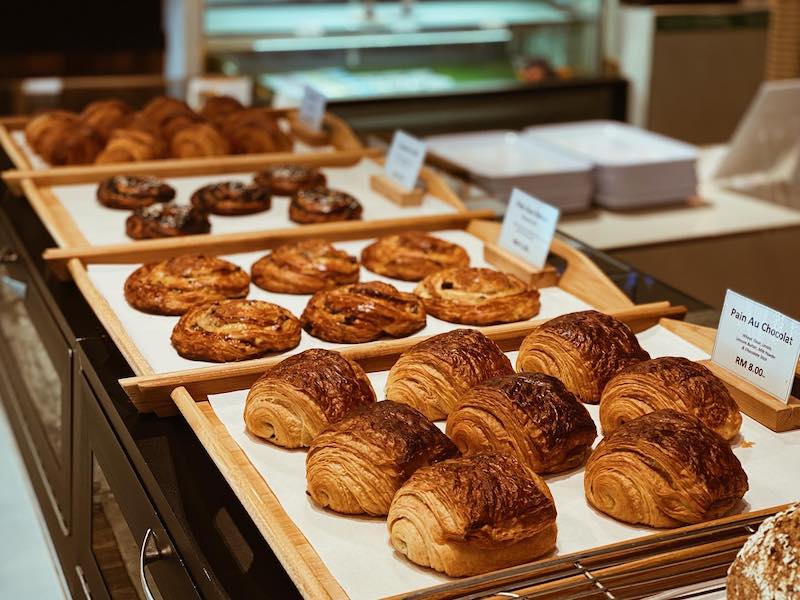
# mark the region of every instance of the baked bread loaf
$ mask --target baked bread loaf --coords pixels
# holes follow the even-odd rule
[[[307,490],[312,499],[321,506],[343,514],[368,514],[374,516],[387,515],[392,500],[400,487],[417,469],[458,455],[458,451],[449,438],[419,412],[409,406],[386,400],[360,407],[316,436],[311,442],[306,461]]]
[[[169,137],[171,156],[178,158],[191,158],[226,155],[230,153],[230,146],[226,138],[221,135],[210,123],[192,123],[182,127]]]
[[[255,174],[254,180],[256,184],[270,188],[275,195],[292,196],[301,190],[325,187],[326,183],[326,176],[317,168],[301,165],[277,165]]]
[[[589,455],[597,433],[594,422],[583,404],[556,378],[540,373],[524,373],[493,378],[470,389],[462,398],[448,417],[446,431],[464,455],[472,455],[488,451],[513,454],[520,462],[539,474],[559,473],[582,465]]]
[[[160,137],[143,129],[124,128],[114,130],[105,147],[95,159],[95,163],[100,164],[146,161],[162,158],[165,154],[165,143]]]
[[[543,479],[509,455],[485,453],[470,457],[451,459],[418,470],[397,492],[388,512],[388,527],[392,546],[412,562],[454,576],[475,575],[527,562],[554,551],[557,536],[556,509],[550,491]]]
[[[435,317],[450,322],[480,326],[521,321],[530,319],[540,312],[539,291],[513,275],[485,268],[473,268],[457,267],[441,270],[427,276],[417,285],[414,293],[422,299],[428,312]]]
[[[244,298],[248,295],[250,279],[246,272],[236,265],[216,257],[194,254],[187,254],[174,257],[160,262],[145,264],[134,271],[126,280],[124,288],[125,298],[131,306],[143,312],[164,315],[181,315],[194,306],[231,298]]]
[[[389,284],[374,281],[351,284],[317,292],[311,298],[301,316],[303,327],[309,334],[323,340],[340,343],[358,343],[376,340],[386,334],[395,338],[405,337],[422,329],[426,323],[425,306],[412,294],[401,292]]]
[[[271,207],[271,194],[269,189],[253,184],[247,184],[235,181],[229,181],[220,183],[207,185],[194,192],[191,198],[191,203],[196,207],[204,212],[214,214],[231,216],[251,214],[266,211]]]
[[[320,290],[358,282],[360,273],[360,267],[356,258],[322,240],[305,240],[280,246],[253,264],[251,272],[254,284],[271,292],[297,294],[312,294]]]
[[[625,324],[610,316],[593,310],[559,316],[546,322],[526,337],[520,348],[516,365],[517,371],[546,373],[560,379],[568,389],[584,402],[596,405],[607,382],[620,370],[636,362],[650,359],[649,354],[643,350],[634,334]]]
[[[753,536],[749,538],[739,552],[728,572],[727,583],[727,600],[789,600],[796,599],[800,593],[800,504],[795,504],[788,509],[765,520]]]
[[[344,192],[327,188],[310,189],[300,190],[292,197],[289,207],[289,217],[292,221],[302,224],[319,223],[362,219],[362,206],[353,196]]]
[[[738,434],[742,421],[741,415],[735,402],[722,381],[703,365],[681,357],[664,357],[636,363],[621,370],[605,385],[600,402],[600,420],[604,435],[608,435],[626,423],[644,414],[661,409],[671,409],[694,416],[726,440],[730,440]]]
[[[128,118],[133,112],[132,106],[120,100],[110,99],[112,100],[101,100],[90,103],[83,110],[80,115],[81,122],[91,128],[100,138],[104,142],[108,140],[114,130],[122,126]]]
[[[126,221],[126,234],[133,239],[147,239],[209,233],[211,225],[207,214],[191,205],[170,202],[154,204],[137,209],[133,213]]]
[[[395,235],[384,236],[368,246],[361,253],[361,263],[371,271],[388,277],[409,281],[418,281],[431,274],[446,268],[469,267],[469,257],[465,250],[460,246],[422,232],[405,232]]]
[[[587,499],[595,508],[622,522],[664,528],[683,526],[721,517],[731,510],[748,490],[747,476],[727,442],[694,417],[669,410],[661,410],[647,414],[627,423],[602,440],[587,462],[584,478],[584,487]]]
[[[235,98],[228,96],[212,96],[206,100],[200,112],[201,116],[218,126],[222,124],[227,117],[234,113],[244,110],[245,107]]]
[[[175,196],[175,189],[156,177],[117,175],[104,180],[98,185],[96,196],[99,203],[109,208],[131,210],[157,203],[170,202]]]
[[[220,125],[222,132],[228,140],[234,153],[250,153],[291,152],[293,145],[291,139],[281,130],[277,122],[266,114],[262,108],[248,108],[230,114]]]
[[[460,329],[439,334],[417,344],[402,354],[389,372],[385,392],[386,399],[407,404],[418,410],[431,420],[444,419],[455,408],[458,402],[469,390],[487,380],[514,373],[511,363],[496,343],[476,330]]]
[[[375,402],[375,394],[363,369],[356,363],[336,352],[322,349],[311,349],[288,358],[267,370],[252,386],[247,397],[244,412],[244,419],[247,430],[253,435],[277,445],[289,448],[307,447],[318,434],[331,424],[336,423],[352,411]]]
[[[301,335],[300,322],[287,310],[274,304],[257,300],[232,299],[196,306],[189,309],[179,320],[172,332],[171,341],[177,352],[184,358],[214,362],[228,362],[259,358],[268,354],[292,349],[299,344]]]

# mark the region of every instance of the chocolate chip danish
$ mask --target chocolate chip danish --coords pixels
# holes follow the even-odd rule
[[[171,202],[154,204],[137,209],[133,213],[126,221],[126,234],[133,239],[145,239],[209,233],[211,225],[205,212],[191,205],[180,204]]]
[[[272,197],[269,188],[262,187],[254,184],[247,184],[235,181],[207,185],[194,192],[191,198],[192,204],[202,211],[214,214],[231,216],[251,214],[266,211],[271,207],[271,201]]]
[[[360,274],[360,267],[356,258],[322,240],[306,240],[280,246],[253,264],[252,269],[253,282],[258,286],[269,291],[294,294],[312,294],[320,290],[357,282]]]
[[[320,171],[314,167],[299,165],[277,165],[255,174],[254,183],[270,188],[275,195],[292,196],[301,190],[318,188],[326,186],[326,176]]]
[[[109,208],[131,210],[157,203],[170,202],[175,196],[175,189],[156,177],[116,175],[101,182],[97,188],[96,196],[99,203]]]
[[[422,232],[405,232],[400,234],[385,236],[366,247],[361,253],[361,262],[369,270],[385,276],[408,281],[418,281],[431,274],[446,268],[469,266],[469,257],[465,250],[460,246]]]
[[[289,217],[292,221],[302,224],[331,222],[362,219],[362,206],[353,196],[344,192],[327,188],[299,190],[292,198],[289,208]]]

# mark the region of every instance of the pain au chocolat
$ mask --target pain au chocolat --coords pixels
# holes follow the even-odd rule
[[[254,263],[251,270],[254,283],[261,288],[278,293],[303,294],[312,294],[320,290],[357,282],[360,274],[360,266],[356,258],[322,240],[304,240],[299,242],[282,245]]]
[[[530,561],[554,551],[557,536],[556,509],[549,489],[543,479],[510,455],[485,453],[469,457],[446,460],[418,470],[397,492],[388,512],[388,527],[392,546],[412,562],[454,576],[476,575]]]
[[[663,357],[633,364],[618,372],[606,385],[600,401],[600,422],[605,435],[612,433],[627,422],[652,411],[663,409],[671,409],[694,416],[726,440],[730,440],[738,434],[742,421],[741,415],[735,402],[722,381],[703,365],[681,357]]]
[[[659,410],[630,421],[602,440],[587,462],[584,478],[584,487],[587,499],[592,506],[616,519],[627,523],[666,528],[683,526],[721,517],[731,510],[748,490],[747,476],[727,442],[696,418],[670,410]]]
[[[620,370],[636,362],[649,359],[649,354],[643,350],[634,334],[625,324],[610,316],[593,310],[566,314],[552,319],[537,328],[525,338],[520,348],[516,364],[517,372],[542,372],[556,377],[583,402],[597,405],[607,382]]]
[[[400,487],[417,469],[458,455],[458,450],[448,437],[418,411],[409,406],[387,400],[362,406],[329,427],[312,440],[306,460],[307,490],[312,499],[319,505],[343,514],[368,514],[374,516],[387,515],[392,500]]]
[[[468,254],[461,246],[422,232],[404,232],[399,234],[384,236],[366,247],[361,253],[361,262],[366,268],[375,273],[397,279],[408,281],[419,281],[431,274],[446,268],[457,267],[468,267],[470,262]]]
[[[524,373],[493,378],[468,390],[448,417],[446,432],[464,455],[471,455],[487,451],[513,454],[519,461],[539,474],[562,472],[582,465],[588,456],[596,436],[596,426],[584,405],[555,378],[541,373]]]
[[[459,329],[437,335],[417,344],[402,354],[389,372],[385,392],[385,398],[410,405],[432,420],[443,419],[454,409],[458,402],[470,389],[491,378],[513,374],[514,370],[509,360],[496,343],[479,332],[471,329]]]
[[[317,435],[329,425],[339,421],[352,411],[375,402],[375,394],[365,373],[358,364],[336,352],[322,349],[311,349],[288,358],[267,370],[253,385],[248,394],[244,411],[244,419],[247,430],[253,435],[279,446],[290,448],[308,447]]]

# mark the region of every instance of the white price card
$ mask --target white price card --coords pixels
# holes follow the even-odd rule
[[[196,76],[189,79],[186,98],[189,105],[196,110],[200,109],[211,96],[231,96],[245,106],[250,106],[252,102],[253,85],[251,79],[247,77],[205,76]]]
[[[559,209],[532,196],[515,187],[511,194],[508,208],[505,214],[499,239],[499,245],[538,268],[544,267],[560,215]]]
[[[321,129],[324,115],[326,110],[327,100],[325,96],[313,87],[309,85],[304,85],[304,93],[299,108],[299,117],[302,123],[311,130],[318,131]]]
[[[399,130],[395,132],[386,160],[385,171],[387,176],[408,191],[414,190],[426,153],[426,143],[402,131]]]
[[[38,78],[28,78],[23,80],[21,84],[21,88],[24,94],[31,95],[38,95],[45,96],[62,94],[63,86],[63,79],[56,77],[40,77]]]
[[[800,354],[800,322],[728,289],[726,296],[712,354],[712,361],[739,376],[784,402],[788,402],[795,374],[796,365]]]

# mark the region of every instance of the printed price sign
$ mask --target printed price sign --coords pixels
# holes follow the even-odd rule
[[[797,362],[800,355],[800,322],[732,291],[728,290],[726,295],[711,360],[784,402],[788,402],[790,395]]]
[[[414,190],[426,153],[426,143],[402,131],[396,131],[391,144],[385,166],[386,175],[405,189],[409,191]]]
[[[539,268],[544,267],[560,214],[560,210],[516,188],[512,191],[508,208],[504,217],[499,242],[500,246]]]
[[[245,106],[250,106],[252,102],[252,81],[246,77],[202,76],[190,78],[187,90],[187,103],[196,110],[200,109],[211,96],[229,96],[236,99]]]
[[[307,85],[304,88],[304,93],[299,108],[299,119],[310,129],[318,132],[321,128],[323,119],[326,110],[327,100],[321,93],[311,86]]]

